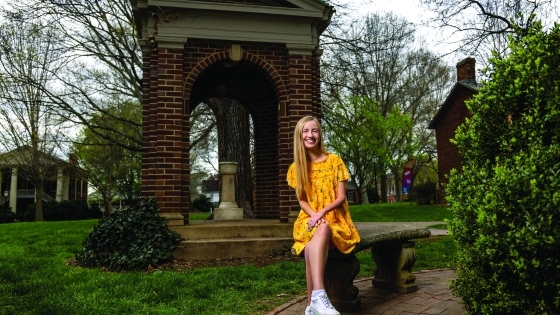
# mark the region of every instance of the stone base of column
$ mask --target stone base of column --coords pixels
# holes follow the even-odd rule
[[[296,220],[299,214],[299,211],[290,211],[288,215],[288,223],[294,223]]]
[[[180,213],[160,213],[160,217],[161,216],[166,219],[168,227],[169,226],[181,226],[185,224],[184,216]]]
[[[243,220],[243,209],[241,208],[225,208],[219,207],[214,210],[213,220],[217,221],[222,220]]]

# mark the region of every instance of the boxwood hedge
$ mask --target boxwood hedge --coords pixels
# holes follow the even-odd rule
[[[482,83],[476,96],[467,105],[474,116],[458,129],[455,141],[464,160],[462,170],[452,172],[447,190],[447,198],[454,217],[449,226],[457,242],[458,254],[457,280],[452,283],[453,292],[464,300],[466,311],[472,314],[560,314],[560,80],[560,25],[545,32],[537,22],[527,33],[519,33],[510,40],[511,54],[504,58],[495,57],[490,60],[489,79]]]

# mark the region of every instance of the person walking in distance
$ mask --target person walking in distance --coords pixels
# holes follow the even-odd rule
[[[305,257],[308,305],[305,311],[305,315],[341,315],[331,303],[325,291],[324,282],[325,267],[329,251],[335,248],[344,253],[350,253],[361,239],[350,217],[349,208],[346,198],[346,182],[351,177],[342,159],[338,156],[327,151],[324,145],[322,131],[318,120],[312,116],[304,116],[296,125],[294,135],[294,161],[289,168],[287,175],[287,181],[289,186],[295,189],[301,210],[294,224],[293,235],[295,241],[291,253]]]

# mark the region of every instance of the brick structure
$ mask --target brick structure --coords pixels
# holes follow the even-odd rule
[[[457,81],[453,88],[437,113],[429,125],[428,129],[435,129],[436,134],[438,161],[438,202],[444,202],[444,187],[448,180],[446,177],[452,169],[459,169],[461,166],[462,158],[459,153],[457,147],[449,141],[454,138],[457,129],[467,118],[472,116],[464,102],[472,97],[477,91],[477,85],[475,77],[475,58],[467,58],[457,63]]]
[[[187,224],[190,205],[189,144],[190,128],[189,115],[197,105],[212,97],[226,95],[244,105],[252,115],[255,138],[255,210],[259,219],[277,219],[287,223],[289,212],[298,206],[294,193],[286,184],[285,175],[293,159],[293,130],[300,117],[307,114],[321,116],[319,70],[320,51],[317,39],[330,22],[333,8],[318,0],[188,1],[131,0],[140,40],[143,45],[143,116],[142,197],[154,197],[171,224]]]

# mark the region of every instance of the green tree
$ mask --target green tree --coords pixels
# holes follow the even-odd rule
[[[141,187],[141,154],[134,150],[129,150],[124,146],[118,145],[103,137],[102,129],[98,128],[93,130],[85,127],[80,133],[77,140],[73,146],[73,151],[88,178],[90,184],[102,197],[106,213],[110,213],[113,199],[117,196],[125,199],[129,205],[139,198]],[[128,102],[110,109],[110,115],[99,114],[93,117],[97,126],[107,126],[111,133],[120,135],[119,143],[133,143],[141,130],[128,128],[127,124],[120,121],[141,121],[141,111],[137,104]]]
[[[374,168],[372,156],[378,155],[377,165],[386,165],[391,158],[391,153],[395,151],[395,147],[402,147],[401,142],[409,129],[410,123],[409,117],[394,108],[392,112],[385,116],[380,113],[378,105],[375,101],[365,97],[354,97],[345,103],[333,105],[325,108],[326,123],[325,134],[327,145],[340,155],[346,163],[361,194],[365,194],[366,188],[374,186]],[[381,166],[378,170],[384,169]]]
[[[119,126],[126,125],[128,129],[142,130],[141,121],[130,120],[114,115],[112,109],[116,104],[128,102],[141,106],[142,96],[142,63],[141,43],[136,35],[143,30],[136,29],[135,18],[141,20],[141,16],[133,17],[132,5],[136,2],[128,0],[69,1],[51,0],[36,1],[22,0],[6,0],[12,12],[21,12],[21,16],[27,18],[32,17],[49,18],[63,38],[66,51],[73,57],[65,69],[57,78],[61,83],[62,89],[54,91],[44,90],[53,105],[64,119],[88,128],[99,137],[127,150],[142,152],[142,132],[134,133],[136,137],[123,139],[121,132],[104,124],[97,125],[96,115],[102,115],[110,120],[119,120]],[[210,147],[204,145],[208,140],[212,133],[217,129],[220,136],[220,156],[240,161],[240,169],[238,198],[248,216],[253,217],[251,169],[248,152],[249,144],[249,128],[237,130],[234,134],[239,134],[239,142],[247,145],[239,146],[237,141],[227,141],[223,131],[223,127],[229,128],[231,121],[248,122],[248,115],[242,106],[228,106],[224,111],[218,106],[198,106],[191,113],[190,149],[196,148],[193,156],[210,155],[209,151],[201,152]],[[204,171],[199,163],[201,159],[191,159],[192,191],[196,192],[198,183]],[[169,20],[169,13],[164,6],[151,13],[158,19],[157,24]],[[211,100],[204,100],[215,105]]]
[[[0,8],[8,14],[17,16],[21,19],[48,19],[50,24],[65,41],[61,42],[67,55],[72,56],[67,62],[63,72],[55,74],[60,83],[60,89],[52,90],[35,81],[35,86],[50,100],[57,113],[72,123],[87,127],[105,139],[129,150],[141,152],[142,148],[141,132],[135,133],[136,137],[128,138],[126,142],[118,142],[123,138],[118,130],[114,130],[105,124],[95,125],[98,120],[91,118],[95,115],[103,115],[120,121],[119,125],[127,125],[127,128],[141,130],[141,123],[137,120],[127,120],[122,117],[111,117],[114,104],[129,102],[141,107],[142,95],[142,55],[139,41],[136,35],[140,30],[136,29],[131,0],[66,1],[54,0],[31,1],[27,0],[5,0],[6,5]],[[197,124],[201,130],[195,129],[191,130],[191,148],[197,146],[216,125],[215,118],[207,124]],[[189,114],[195,119],[204,120],[211,111],[206,107],[202,107]]]
[[[2,156],[4,165],[17,167],[18,176],[30,182],[35,187],[36,213],[36,221],[43,221],[42,211],[43,189],[48,180],[56,177],[56,168],[62,164],[62,160],[54,158],[58,151],[63,140],[67,123],[60,120],[48,98],[45,91],[55,89],[57,75],[68,58],[62,49],[62,40],[55,29],[46,20],[24,20],[19,14],[2,16],[5,21],[0,27],[0,147],[4,150],[13,152]]]
[[[457,279],[452,286],[455,293],[463,299],[466,309],[472,314],[558,314],[560,310],[560,259],[558,255],[560,248],[560,214],[558,210],[560,203],[560,74],[560,25],[556,24],[550,31],[544,31],[539,22],[535,25],[512,36],[510,46],[511,54],[503,59],[497,55],[490,60],[491,68],[487,69],[488,80],[482,83],[476,96],[466,104],[474,116],[458,129],[455,141],[463,158],[461,172],[452,172],[447,191],[448,201],[455,218],[449,224],[457,242],[458,256]]]
[[[328,124],[336,124],[337,117],[330,117],[330,108],[345,106],[349,99],[357,98],[373,100],[371,109],[387,118],[391,115],[406,115],[411,123],[391,125],[396,129],[388,130],[383,141],[379,143],[379,150],[388,150],[386,154],[378,154],[381,159],[377,166],[380,182],[382,202],[387,200],[387,182],[388,176],[395,179],[397,195],[399,195],[403,167],[408,160],[415,159],[415,174],[427,161],[423,159],[436,146],[433,131],[426,128],[442,102],[450,84],[450,70],[437,55],[423,48],[423,43],[416,39],[414,25],[393,13],[381,14],[372,14],[364,17],[346,27],[339,28],[337,34],[330,33],[325,42],[325,52],[322,58],[321,80],[324,87],[323,103],[324,119]],[[373,177],[371,161],[366,167]],[[371,155],[363,158],[371,159]]]

